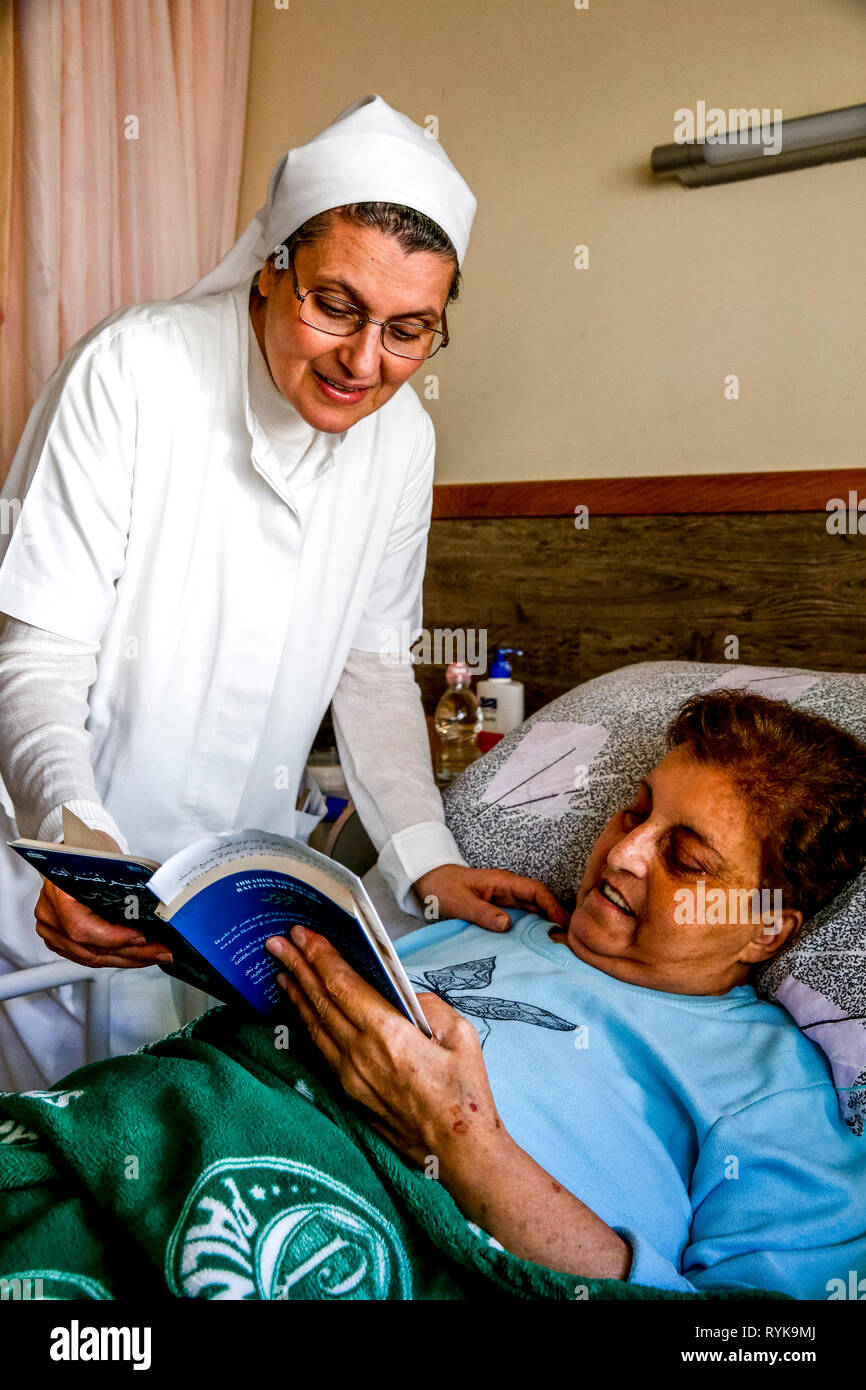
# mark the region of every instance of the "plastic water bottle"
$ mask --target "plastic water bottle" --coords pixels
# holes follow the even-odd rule
[[[488,679],[478,682],[476,694],[482,711],[483,727],[478,739],[480,753],[486,753],[503,737],[521,724],[524,718],[524,688],[522,683],[512,679],[512,665],[508,659],[509,655],[523,655],[523,650],[506,647],[497,647],[494,661],[491,665]]]
[[[446,689],[435,708],[434,725],[439,741],[436,771],[436,780],[441,786],[450,783],[480,755],[476,738],[482,727],[482,713],[475,695],[470,688],[470,672],[466,663],[454,663],[448,666],[446,673]]]

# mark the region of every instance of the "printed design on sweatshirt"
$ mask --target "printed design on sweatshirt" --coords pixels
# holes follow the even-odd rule
[[[461,1013],[483,1020],[478,1030],[481,1037],[482,1047],[490,1034],[490,1021],[515,1021],[559,1031],[573,1031],[577,1025],[535,1005],[515,1000],[486,996],[482,998],[471,994],[455,993],[456,990],[483,990],[491,984],[497,958],[492,956],[424,972],[422,980],[409,977],[413,986],[417,991],[434,993]]]

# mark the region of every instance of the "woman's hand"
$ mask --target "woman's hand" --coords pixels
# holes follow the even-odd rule
[[[350,1097],[371,1112],[374,1127],[404,1155],[420,1165],[435,1157],[442,1177],[477,1162],[479,1154],[489,1152],[506,1134],[496,1111],[476,1028],[435,994],[418,996],[435,1036],[431,1040],[405,1018],[350,967],[324,937],[296,926],[289,939],[275,936],[265,944],[287,969],[278,978],[309,1030],[312,1039]]]
[[[436,920],[457,918],[472,922],[492,931],[507,931],[511,924],[507,915],[496,908],[493,903],[539,913],[558,926],[566,928],[571,918],[547,887],[538,880],[498,869],[478,869],[452,864],[444,864],[421,876],[412,886],[427,907],[431,898]]]
[[[158,943],[148,943],[137,929],[111,924],[46,879],[35,907],[36,932],[48,947],[63,958],[87,967],[140,968],[158,961],[167,962],[172,958],[166,947]],[[106,832],[98,831],[108,849],[120,851],[120,846]]]
[[[435,1036],[431,1040],[404,1018],[349,966],[323,936],[296,926],[291,937],[273,937],[265,944],[287,969],[277,978],[296,1007],[313,1040],[351,1098],[362,1104],[377,1118],[370,1123],[404,1155],[420,1165],[437,1160],[429,1176],[440,1179],[463,1212],[515,1255],[559,1270],[591,1277],[627,1277],[632,1249],[590,1209],[535,1162],[509,1135],[497,1113],[475,1027],[436,995],[419,995]]]

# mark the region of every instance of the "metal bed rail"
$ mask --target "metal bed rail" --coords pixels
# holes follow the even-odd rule
[[[86,1011],[84,1029],[85,1063],[104,1059],[110,1055],[110,985],[116,969],[111,967],[97,968],[84,967],[65,960],[0,974],[0,1003],[31,994],[69,984],[87,986]]]

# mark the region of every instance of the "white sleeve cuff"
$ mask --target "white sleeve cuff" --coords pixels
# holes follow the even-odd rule
[[[124,853],[129,853],[129,846],[117,825],[100,802],[72,799],[64,803],[71,812],[93,829],[103,831],[115,839]],[[36,838],[44,842],[60,841],[62,834],[62,806],[56,806],[42,821]]]
[[[419,917],[423,915],[417,896],[412,892],[412,884],[425,873],[446,863],[467,866],[450,831],[442,822],[430,821],[416,824],[394,834],[386,843],[378,857],[379,870],[391,889],[398,905],[403,911]]]

